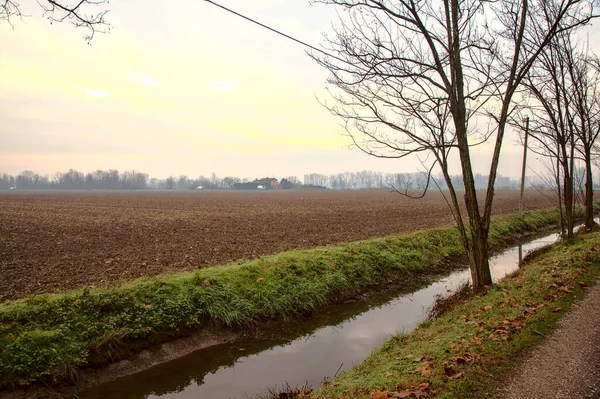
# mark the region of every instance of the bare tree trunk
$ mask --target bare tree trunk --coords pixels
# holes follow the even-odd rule
[[[479,290],[492,283],[492,279],[489,264],[488,232],[481,225],[473,226],[474,227],[471,234],[472,238],[471,246],[469,256],[470,266],[473,288],[475,290]]]
[[[556,174],[555,172],[556,179],[558,198],[559,220],[559,224],[561,232],[561,238],[564,239],[566,232],[565,220],[563,208],[563,202],[561,186],[560,169],[559,159],[557,157],[556,164]]]
[[[593,185],[593,181],[591,157],[591,151],[588,145],[585,150],[586,177],[585,190],[586,188],[585,205],[585,225],[587,229],[591,229],[595,226],[594,217],[593,199],[594,195]]]
[[[565,180],[565,186],[564,190],[565,198],[565,209],[566,225],[566,229],[567,239],[570,240],[574,238],[573,203],[573,194],[572,179],[567,179],[569,180]]]
[[[566,231],[567,239],[570,240],[574,238],[574,206],[573,199],[574,195],[573,177],[572,172],[564,171],[564,189],[563,187],[565,209],[566,225]]]

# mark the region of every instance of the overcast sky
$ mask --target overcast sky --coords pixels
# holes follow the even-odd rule
[[[244,177],[301,175],[312,172],[331,173],[368,169],[386,172],[411,172],[418,169],[417,161],[386,161],[369,157],[356,150],[348,149],[349,139],[343,136],[339,121],[318,103],[317,98],[325,98],[327,72],[308,57],[303,47],[223,11],[201,0],[157,1],[128,0],[110,2],[108,19],[112,26],[111,34],[96,36],[90,46],[82,37],[88,32],[65,24],[51,24],[41,17],[41,10],[34,0],[21,1],[24,13],[31,15],[23,21],[14,21],[14,28],[0,23],[0,171],[15,174],[26,169],[45,174],[74,168],[85,172],[97,169],[141,170],[155,177],[184,174],[193,177],[212,173]],[[221,0],[222,4],[317,46],[336,18],[334,8],[309,4],[308,0]],[[508,136],[499,173],[518,177],[521,148],[514,144],[515,136]],[[473,153],[477,172],[486,173],[489,162],[489,148],[479,147]]]

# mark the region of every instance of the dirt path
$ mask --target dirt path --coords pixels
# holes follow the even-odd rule
[[[496,399],[588,398],[600,398],[600,283],[588,291],[585,298],[578,303],[578,307],[568,314],[560,321],[556,330],[546,341],[532,351],[527,359],[508,376],[506,385],[498,390],[495,395]]]

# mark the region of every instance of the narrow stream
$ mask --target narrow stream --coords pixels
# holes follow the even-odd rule
[[[425,319],[436,295],[451,291],[470,278],[469,269],[462,269],[440,279],[426,287],[410,293],[395,292],[395,296],[379,298],[376,303],[362,301],[336,306],[322,314],[296,324],[273,332],[270,337],[219,345],[197,351],[185,357],[156,366],[145,371],[121,378],[79,393],[79,397],[88,399],[101,398],[178,398],[241,399],[251,397],[286,381],[292,387],[307,383],[317,388],[325,377],[330,377],[363,361],[371,351],[397,332],[409,332]],[[492,276],[496,280],[517,269],[520,256],[534,249],[556,242],[558,234],[551,234],[504,251],[491,259]]]

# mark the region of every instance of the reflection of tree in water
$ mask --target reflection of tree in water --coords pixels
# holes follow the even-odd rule
[[[305,343],[321,328],[336,326],[354,319],[366,311],[380,307],[402,295],[410,294],[425,287],[442,276],[434,275],[432,276],[410,276],[402,286],[394,285],[382,288],[380,292],[375,292],[341,304],[331,306],[323,312],[302,320],[296,319],[269,324],[266,330],[257,337],[247,338],[231,343],[226,343],[206,348],[176,360],[158,365],[148,370],[125,377],[82,393],[80,398],[116,398],[141,399],[153,395],[159,396],[181,392],[194,383],[203,386],[206,375],[217,373],[220,369],[232,367],[241,359],[257,354],[275,347],[293,345],[293,341],[300,339]]]
[[[523,256],[522,253],[522,246],[520,243],[518,246],[518,261],[519,269],[522,265]]]

